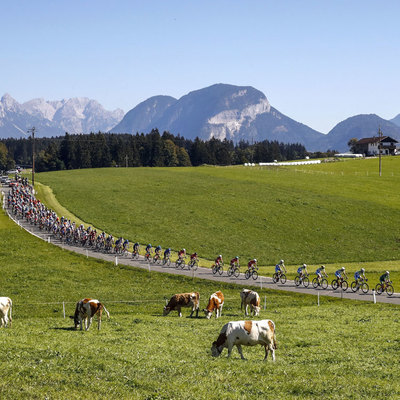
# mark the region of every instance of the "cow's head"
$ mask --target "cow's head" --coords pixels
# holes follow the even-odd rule
[[[252,305],[252,309],[254,313],[255,316],[259,316],[260,310],[261,308],[258,306],[256,306]]]
[[[78,315],[76,314],[73,316],[69,316],[70,318],[74,320],[74,328],[77,329],[80,323],[78,317]]]
[[[213,357],[219,357],[221,354],[223,349],[223,345],[219,346],[217,345],[217,341],[215,341],[212,343],[211,352]]]
[[[207,319],[210,319],[212,315],[212,312],[207,309],[203,309],[204,312]]]
[[[171,310],[170,307],[166,306],[165,306],[163,310],[163,316],[164,316],[168,315]]]

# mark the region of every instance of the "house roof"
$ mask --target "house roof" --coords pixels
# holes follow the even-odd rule
[[[398,143],[398,141],[388,136],[383,136],[380,138],[381,137],[377,137],[363,138],[358,141],[357,144],[367,144],[381,142],[391,142]]]

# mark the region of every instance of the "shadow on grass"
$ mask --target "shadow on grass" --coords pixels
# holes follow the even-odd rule
[[[71,331],[75,331],[75,329],[72,325],[72,327],[54,327],[50,329],[56,330]]]

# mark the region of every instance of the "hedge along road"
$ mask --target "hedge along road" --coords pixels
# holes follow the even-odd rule
[[[314,289],[311,284],[308,288],[301,286],[297,287],[294,282],[289,280],[284,284],[275,284],[270,277],[259,276],[257,280],[250,279],[246,279],[242,272],[238,278],[227,276],[225,271],[223,275],[213,275],[210,268],[199,267],[196,271],[190,270],[186,265],[185,269],[176,268],[172,260],[170,267],[147,262],[142,255],[137,261],[125,256],[98,252],[88,248],[84,248],[73,245],[68,245],[57,239],[50,233],[41,231],[38,227],[29,223],[22,219],[17,219],[5,206],[5,201],[9,188],[3,188],[4,198],[3,208],[10,218],[19,226],[39,238],[52,244],[67,250],[76,252],[85,256],[105,260],[114,263],[148,270],[149,272],[153,271],[209,280],[231,283],[254,288],[263,289],[281,290],[289,292],[293,292],[313,295],[319,298],[319,296],[327,296],[353,300],[374,301],[374,295],[371,289],[367,294],[363,294],[360,290],[354,294],[349,287],[345,293],[340,288],[335,291],[331,288],[323,289],[320,288]],[[395,293],[390,297],[384,292],[382,295],[375,295],[376,302],[400,305],[400,293]]]

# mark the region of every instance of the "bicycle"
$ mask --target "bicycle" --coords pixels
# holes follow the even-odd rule
[[[378,283],[375,288],[376,293],[379,295],[382,294],[385,290],[388,295],[388,296],[392,296],[394,292],[394,289],[391,283],[393,283],[390,281],[388,282]]]
[[[309,286],[309,281],[308,274],[301,277],[299,276],[301,275],[297,275],[294,280],[295,285],[298,286],[301,284],[306,288]]]
[[[258,278],[258,267],[252,267],[254,268],[248,269],[245,273],[245,278],[248,279],[251,277],[255,280]]]
[[[352,291],[355,292],[356,292],[360,289],[364,294],[368,293],[369,289],[369,285],[363,280],[359,280],[361,281],[353,281],[350,286]]]
[[[316,277],[312,280],[312,284],[314,288],[317,288],[319,285],[322,289],[326,290],[328,286],[328,282],[326,278],[318,279],[320,278]]]
[[[218,273],[220,274],[218,275],[222,275],[223,273],[223,263],[222,263],[215,265],[215,263],[212,267],[212,272],[214,275]]]
[[[162,265],[164,266],[165,265],[170,266],[171,262],[170,257],[168,256],[166,257],[164,257],[162,261]]]
[[[279,281],[283,284],[285,284],[287,280],[285,273],[281,272],[275,272],[273,275],[272,279],[274,283],[278,283]]]
[[[183,269],[185,266],[185,258],[178,258],[175,263],[175,268],[177,268],[181,267]]]
[[[346,291],[348,287],[348,282],[344,279],[339,279],[341,280],[335,279],[333,281],[332,279],[331,286],[333,290],[335,290],[339,288],[337,287],[341,287],[343,291]]]
[[[156,264],[160,264],[161,262],[161,258],[159,254],[155,254],[153,257],[153,263]]]
[[[146,252],[145,255],[145,261],[150,262],[151,260],[151,254],[150,252]]]
[[[139,259],[139,251],[133,250],[132,253],[132,259]]]
[[[234,266],[236,265],[230,265],[230,266],[227,271],[227,274],[230,278],[230,276],[239,277],[240,273],[240,265]]]

